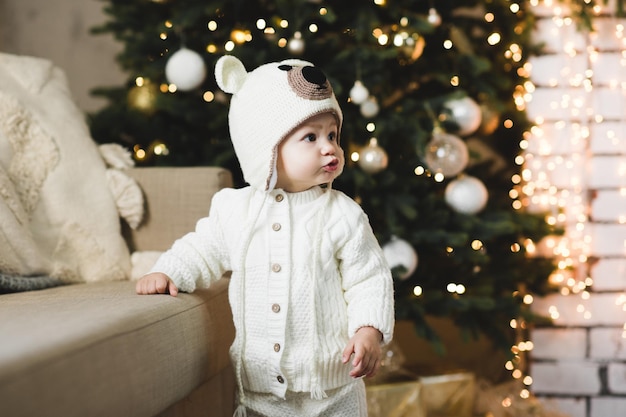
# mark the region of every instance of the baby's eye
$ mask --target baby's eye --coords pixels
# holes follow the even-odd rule
[[[332,142],[336,140],[337,136],[337,133],[335,132],[333,132],[328,135],[328,140]]]
[[[312,134],[309,134],[304,137],[304,141],[309,142],[314,142],[316,141],[316,137],[315,134],[311,133]]]

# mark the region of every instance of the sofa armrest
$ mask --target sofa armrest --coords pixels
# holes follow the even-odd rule
[[[136,231],[126,227],[124,234],[131,251],[163,251],[169,248],[175,240],[195,229],[195,224],[199,219],[208,215],[212,197],[218,191],[226,187],[232,187],[232,175],[227,169],[216,167],[142,167],[129,169],[127,173],[138,182],[144,193],[145,205],[145,212],[144,219]]]

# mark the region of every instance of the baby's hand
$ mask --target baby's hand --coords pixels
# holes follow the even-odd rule
[[[343,363],[347,363],[354,352],[354,357],[352,364],[353,368],[349,374],[354,378],[366,376],[370,377],[375,375],[381,365],[382,353],[380,343],[382,339],[382,335],[380,331],[372,327],[361,327],[350,340],[344,350],[342,359]]]
[[[166,275],[162,273],[154,272],[156,273],[150,273],[145,275],[138,280],[136,284],[136,292],[143,295],[150,294],[164,294],[168,293],[173,296],[178,295],[178,289],[172,280]]]

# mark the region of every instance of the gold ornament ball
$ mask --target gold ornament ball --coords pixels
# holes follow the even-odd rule
[[[431,140],[427,145],[425,151],[424,160],[431,171],[442,174],[447,177],[457,175],[466,168],[469,161],[469,152],[466,144],[463,140],[456,136],[442,131],[435,131]]]
[[[140,111],[149,115],[154,113],[156,109],[155,104],[158,92],[157,85],[147,81],[141,86],[135,86],[128,91],[127,100],[129,107]]]
[[[377,173],[387,168],[388,164],[388,156],[386,152],[382,147],[378,146],[377,139],[372,137],[369,144],[360,152],[358,163],[362,170],[368,173],[373,174]]]
[[[403,58],[404,58],[410,63],[417,61],[421,56],[424,50],[426,43],[424,37],[419,35],[418,33],[414,33],[413,35],[409,37],[404,41],[403,45],[399,47],[399,50]]]

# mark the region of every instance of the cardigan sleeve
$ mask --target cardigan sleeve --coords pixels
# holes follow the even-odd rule
[[[374,235],[366,215],[361,210],[361,214],[348,232],[347,239],[338,252],[340,271],[342,278],[342,284],[348,311],[349,336],[352,337],[360,327],[371,326],[379,330],[383,335],[383,343],[389,343],[392,339],[395,320],[393,284],[391,273],[378,242]]]
[[[173,280],[180,291],[187,292],[192,292],[197,288],[206,288],[213,282],[221,278],[224,273],[230,269],[230,264],[227,247],[220,219],[220,212],[228,207],[224,192],[220,191],[213,196],[209,216],[201,219],[197,222],[195,230],[175,241],[171,248],[162,254],[157,261],[151,271],[164,273]]]

